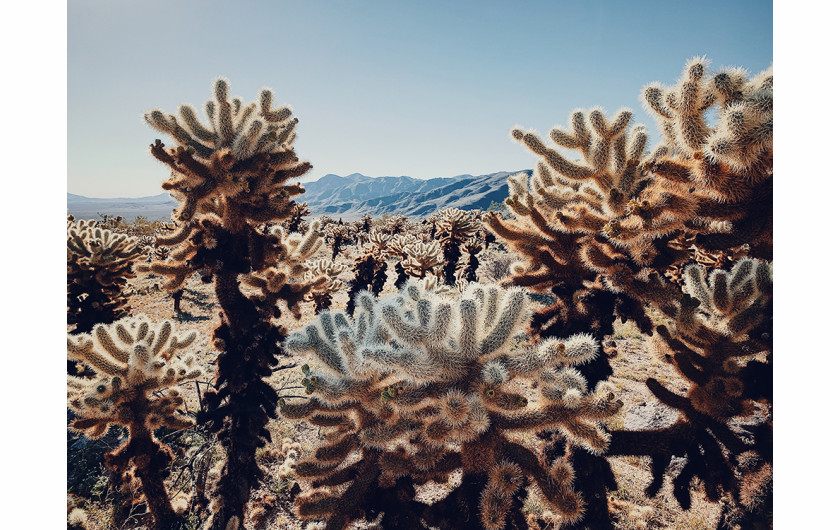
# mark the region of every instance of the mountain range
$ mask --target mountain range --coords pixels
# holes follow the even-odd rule
[[[477,176],[467,175],[422,179],[404,176],[396,177],[370,177],[356,173],[344,177],[330,173],[315,181],[304,184],[305,193],[294,198],[298,202],[306,202],[310,209],[310,217],[328,216],[350,221],[360,218],[366,214],[376,217],[401,214],[413,219],[420,219],[448,206],[465,210],[476,209],[486,210],[492,202],[503,202],[508,195],[506,177],[519,172],[498,172],[492,174]],[[68,212],[79,219],[99,218],[99,214],[119,215],[130,221],[140,214],[151,220],[159,219],[167,220],[176,203],[167,193],[149,197],[104,199],[91,198],[67,193]]]

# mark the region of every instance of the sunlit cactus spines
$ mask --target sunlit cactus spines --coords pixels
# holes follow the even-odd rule
[[[539,344],[512,348],[512,341],[530,316],[522,290],[472,284],[462,293],[437,294],[416,280],[411,280],[397,293],[377,300],[369,291],[357,294],[355,315],[338,312],[321,312],[316,319],[287,338],[286,348],[307,360],[303,383],[312,398],[307,402],[285,404],[280,413],[321,426],[326,438],[310,460],[300,461],[296,473],[317,488],[296,500],[300,518],[325,520],[327,528],[342,528],[369,513],[385,512],[385,522],[410,517],[429,525],[441,520],[460,521],[486,516],[486,528],[502,527],[509,518],[521,518],[521,500],[496,505],[502,491],[510,497],[533,483],[556,510],[575,520],[583,508],[570,480],[558,485],[550,477],[550,468],[561,464],[544,461],[509,435],[558,427],[588,451],[601,452],[608,446],[609,436],[599,423],[615,414],[622,404],[602,387],[591,391],[565,367],[565,347],[559,340],[550,348]],[[464,482],[446,498],[428,507],[414,501],[399,507],[388,502],[429,481],[445,482],[450,472],[463,469]],[[519,382],[539,381],[537,392],[546,397],[531,403],[521,392]],[[580,355],[591,355],[581,337],[570,339],[570,349]],[[510,463],[503,469],[493,466],[501,461]],[[361,461],[352,456],[361,451]],[[458,505],[466,497],[471,503]]]
[[[171,451],[154,437],[153,431],[159,427],[180,430],[191,426],[195,422],[182,411],[184,399],[176,385],[199,378],[203,373],[193,355],[184,355],[196,338],[195,333],[181,335],[174,333],[171,321],[155,324],[141,317],[123,319],[107,325],[97,325],[91,334],[68,336],[68,356],[83,362],[94,370],[95,376],[91,378],[68,376],[68,406],[76,417],[68,426],[90,438],[102,437],[113,424],[128,428],[128,439],[118,448],[106,454],[106,465],[118,473],[131,472],[140,479],[149,509],[158,528],[173,528],[178,519],[170,502],[164,483],[172,457]]]
[[[421,241],[417,241],[408,244],[402,249],[407,258],[400,262],[407,275],[417,278],[424,278],[430,275],[436,276],[440,275],[441,268],[444,263],[444,256],[440,245],[437,240],[433,240],[427,243]]]
[[[454,285],[456,280],[456,270],[461,254],[460,245],[466,242],[468,238],[476,233],[480,226],[479,221],[469,212],[452,208],[447,208],[439,212],[439,218],[436,223],[438,228],[438,239],[440,240],[443,253],[443,266],[442,270],[444,283],[448,285]]]
[[[269,233],[280,242],[275,266],[268,267],[243,277],[242,282],[246,285],[257,288],[258,292],[250,297],[253,303],[271,317],[279,316],[278,303],[283,302],[292,314],[298,319],[301,314],[300,303],[311,298],[314,292],[322,290],[329,281],[325,274],[312,274],[306,262],[315,256],[323,244],[319,221],[313,221],[305,234],[292,234],[287,236],[282,227],[276,226]]]
[[[404,235],[397,234],[389,239],[385,251],[387,256],[396,258],[395,270],[397,273],[397,277],[395,281],[395,287],[399,290],[405,283],[409,277],[406,266],[402,263],[410,258],[407,249],[410,245],[421,242],[416,236],[410,234]]]
[[[725,232],[699,233],[694,243],[704,250],[723,250],[750,243],[754,257],[772,260],[773,95],[773,71],[771,67],[751,78],[741,68],[730,68],[711,74],[704,58],[694,58],[687,62],[683,75],[673,87],[655,83],[643,91],[643,100],[659,122],[663,135],[663,141],[645,166],[650,172],[677,187],[690,188],[696,195],[698,220],[707,223],[728,221],[731,227]],[[706,117],[710,113],[717,114],[714,122]]]
[[[204,393],[198,419],[215,433],[225,453],[225,460],[213,491],[212,513],[207,528],[219,530],[242,523],[252,487],[257,486],[264,473],[255,459],[256,450],[271,441],[267,423],[276,416],[277,391],[267,383],[281,354],[286,331],[271,321],[282,316],[284,304],[293,316],[299,316],[299,305],[313,290],[326,284],[327,277],[305,278],[305,263],[322,243],[319,223],[313,222],[305,235],[285,233],[282,223],[303,211],[291,198],[304,192],[302,186],[291,182],[311,169],[310,163],[299,161],[292,146],[296,122],[287,106],[273,107],[273,93],[267,89],[260,91],[257,102],[245,104],[238,98],[230,98],[228,81],[220,77],[213,83],[214,98],[204,107],[210,122],[201,124],[191,106],[180,107],[180,118],[155,109],[144,116],[153,128],[170,135],[177,146],[168,149],[159,139],[151,147],[152,155],[171,169],[171,177],[162,185],[180,202],[175,214],[181,224],[173,233],[157,237],[157,244],[172,248],[165,261],[152,262],[141,270],[165,276],[164,289],[179,290],[190,275],[200,270],[213,285],[220,309],[220,322],[214,331],[213,344],[219,351],[214,387]]]
[[[305,280],[314,280],[325,276],[327,279],[322,285],[313,288],[307,298],[315,303],[315,309],[316,313],[329,308],[332,302],[332,295],[344,289],[344,282],[337,277],[348,270],[347,266],[325,259],[309,260],[306,264],[307,270],[304,277]]]
[[[674,87],[653,83],[643,90],[642,99],[656,117],[663,136],[662,144],[648,149],[645,128],[631,125],[632,115],[623,109],[609,119],[601,109],[573,112],[567,128],[554,128],[548,135],[553,145],[521,127],[515,127],[511,135],[539,157],[533,172],[508,178],[510,220],[490,212],[484,220],[489,229],[525,259],[514,266],[504,284],[521,286],[537,293],[551,293],[557,301],[535,312],[530,329],[546,341],[576,333],[593,334],[597,345],[611,332],[613,318],[633,320],[643,333],[656,336],[660,358],[672,362],[686,382],[687,392],[678,395],[664,382],[648,379],[647,386],[660,401],[682,413],[675,426],[649,432],[615,431],[606,454],[652,457],[654,480],[647,492],[652,496],[661,488],[664,470],[671,457],[688,453],[689,463],[675,480],[674,494],[685,509],[689,506],[688,481],[699,478],[712,502],[726,495],[738,513],[747,513],[736,499],[738,475],[731,461],[743,452],[756,452],[765,463],[772,462],[770,435],[742,438],[723,424],[769,402],[772,360],[772,266],[764,261],[772,258],[772,68],[750,79],[744,69],[728,68],[714,75],[704,59],[691,59]],[[606,491],[614,488],[614,478],[607,460],[572,449],[571,461],[589,478],[579,491],[588,507],[580,526],[610,527]],[[611,373],[611,367],[599,359],[576,368],[590,386]],[[653,307],[668,323],[655,327],[648,311]],[[754,419],[760,432],[772,432],[772,420]],[[562,439],[549,455],[569,453]],[[573,403],[579,390],[571,388],[562,394]],[[543,392],[540,399],[557,399],[561,393]],[[570,149],[581,156],[576,162],[561,149]],[[769,506],[764,499],[756,514]]]
[[[138,239],[97,226],[97,222],[92,220],[77,221],[67,218],[67,290],[68,324],[75,326],[74,333],[88,333],[99,323],[108,324],[128,314],[128,295],[125,290],[128,279],[135,277],[133,266],[146,253]]]

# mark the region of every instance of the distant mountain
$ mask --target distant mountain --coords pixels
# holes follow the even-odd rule
[[[331,174],[304,185],[306,192],[295,199],[300,202],[307,201],[312,216],[328,215],[354,221],[366,214],[373,216],[402,214],[415,219],[425,217],[443,208],[454,207],[461,209],[485,209],[493,202],[503,202],[508,195],[506,177],[519,172],[500,172],[481,176],[461,175],[455,177],[420,179],[405,176],[371,178],[357,173],[344,177]]]
[[[401,214],[416,219],[423,218],[449,206],[465,210],[474,209],[486,209],[493,202],[503,202],[508,195],[506,178],[515,172],[499,172],[493,174],[478,176],[464,175],[426,179],[419,179],[405,176],[393,177],[370,177],[357,173],[344,177],[332,174],[325,175],[317,181],[304,184],[305,193],[294,198],[298,202],[307,201],[312,217],[327,215],[353,221],[369,213],[372,217]],[[138,215],[147,217],[151,221],[156,219],[167,220],[177,203],[166,193],[148,197],[132,198],[91,198],[68,193],[67,198],[68,213],[79,219],[99,219],[99,214],[119,215],[132,222]]]
[[[157,219],[168,221],[173,210],[177,205],[176,201],[167,193],[163,193],[153,196],[134,198],[93,198],[67,193],[67,213],[73,215],[77,219],[100,219],[99,213],[114,216],[121,216],[131,223],[138,216],[143,216],[152,221]]]

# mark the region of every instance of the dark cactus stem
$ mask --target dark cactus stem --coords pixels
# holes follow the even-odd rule
[[[373,281],[374,273],[374,257],[369,255],[358,260],[355,267],[356,273],[355,277],[350,281],[349,298],[346,311],[349,315],[353,315],[355,310],[355,298],[356,294],[370,286]]]
[[[397,273],[397,277],[395,281],[395,286],[399,291],[402,287],[407,281],[409,277],[405,269],[402,264],[402,262],[398,261],[395,266],[395,270]]]
[[[183,297],[184,291],[183,289],[178,289],[172,293],[173,302],[174,306],[174,312],[178,313],[182,312],[181,307],[181,301]]]
[[[331,293],[317,293],[312,295],[315,302],[315,310],[316,314],[324,310],[329,310],[332,302],[332,297]]]
[[[459,242],[454,238],[450,236],[445,239],[443,246],[444,266],[443,265],[444,278],[444,283],[450,286],[454,286],[456,280],[455,273],[460,254]]]
[[[387,279],[387,261],[382,261],[375,264],[374,273],[371,283],[371,291],[373,294],[378,296],[382,291]]]
[[[222,351],[217,358],[217,368],[213,391],[205,392],[198,422],[207,422],[226,451],[227,458],[213,493],[218,506],[212,517],[209,528],[222,530],[234,516],[244,521],[245,507],[250,497],[251,488],[257,486],[263,473],[256,461],[256,450],[266,444],[271,438],[266,426],[270,418],[275,418],[278,393],[263,379],[272,376],[272,367],[278,363],[276,354],[284,337],[282,328],[278,330],[261,319],[259,311],[239,290],[236,272],[224,270],[216,275],[216,294],[222,309],[222,322],[213,334]]]
[[[614,525],[609,515],[608,498],[607,492],[617,490],[618,486],[609,463],[603,456],[593,455],[584,449],[576,447],[571,449],[571,463],[578,478],[574,483],[574,488],[586,502],[586,507],[582,519],[570,527],[578,530],[597,529],[612,529]]]
[[[142,419],[148,416],[148,402],[138,405],[132,414],[136,419],[128,427],[129,434],[128,441],[115,450],[105,455],[105,465],[119,475],[130,469],[133,463],[135,477],[139,478],[148,509],[154,520],[153,528],[163,530],[178,529],[182,528],[182,519],[174,512],[163,480],[168,476],[168,466],[172,460],[171,452],[154,439],[152,432]]]
[[[479,265],[479,261],[477,257],[477,253],[470,252],[470,253],[466,268],[464,270],[464,277],[465,281],[470,282],[478,282],[477,273],[477,269]]]

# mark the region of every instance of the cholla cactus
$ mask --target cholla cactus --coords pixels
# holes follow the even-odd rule
[[[409,235],[395,235],[388,240],[388,244],[385,250],[386,256],[398,258],[394,269],[397,273],[397,277],[395,281],[395,286],[400,290],[409,277],[403,262],[409,259],[409,255],[406,249],[411,245],[420,242],[416,236],[408,234]]]
[[[369,243],[373,245],[379,252],[384,253],[389,246],[389,242],[392,236],[383,232],[379,230],[373,230],[368,234],[367,238]]]
[[[478,281],[477,272],[479,265],[478,254],[484,250],[484,245],[479,237],[473,237],[465,243],[464,248],[468,256],[466,266],[462,269],[461,274],[462,278],[467,282],[474,282]]]
[[[289,219],[287,223],[288,232],[292,233],[295,232],[301,232],[301,223],[303,222],[303,218],[311,213],[307,203],[303,202],[304,203],[295,203]]]
[[[437,276],[440,269],[444,262],[443,254],[439,243],[433,240],[427,243],[418,241],[407,245],[403,249],[408,258],[401,261],[401,263],[408,275],[418,278],[423,278],[430,274]]]
[[[270,235],[277,238],[280,242],[276,265],[252,272],[241,280],[244,284],[257,288],[258,292],[249,298],[258,308],[271,308],[270,318],[280,316],[278,305],[282,300],[296,319],[301,317],[300,303],[325,287],[329,280],[326,274],[311,274],[312,270],[305,262],[315,256],[323,245],[319,221],[313,221],[306,234],[295,234],[287,235],[281,226],[275,226],[269,231]]]
[[[311,261],[306,264],[307,270],[305,279],[325,277],[327,278],[322,286],[312,290],[308,299],[315,302],[315,313],[329,309],[332,301],[332,295],[344,288],[344,282],[337,277],[347,271],[349,267],[326,259],[320,259]]]
[[[180,201],[175,216],[183,223],[172,234],[158,237],[158,244],[173,247],[166,262],[154,262],[143,269],[168,277],[165,289],[178,290],[190,274],[202,270],[207,281],[213,281],[222,320],[214,332],[214,345],[219,351],[214,389],[204,393],[199,421],[208,422],[227,454],[215,491],[209,528],[220,529],[241,524],[251,488],[258,483],[263,473],[255,459],[255,451],[271,439],[265,424],[276,415],[277,392],[265,381],[277,364],[286,330],[271,323],[271,319],[282,315],[278,302],[283,300],[293,313],[312,289],[322,286],[326,278],[303,280],[303,263],[318,245],[317,225],[305,236],[287,236],[283,230],[265,230],[266,226],[290,218],[297,206],[290,198],[303,192],[301,185],[289,183],[312,168],[309,163],[299,161],[292,146],[296,121],[289,107],[272,108],[273,95],[270,89],[261,90],[257,103],[244,104],[239,98],[229,99],[229,82],[220,78],[214,82],[215,99],[205,105],[210,125],[200,123],[193,108],[184,104],[179,110],[180,118],[155,109],[144,116],[151,126],[171,136],[178,146],[168,149],[158,140],[151,147],[152,155],[172,169],[172,177],[162,185]],[[243,291],[242,281],[258,288],[258,294]]]
[[[439,212],[439,219],[437,223],[439,230],[438,235],[442,245],[444,263],[443,268],[444,282],[448,285],[455,285],[455,273],[461,253],[460,246],[464,242],[478,230],[480,225],[474,214],[453,208],[448,208]]]
[[[647,153],[647,134],[642,126],[630,127],[632,115],[624,109],[608,120],[601,109],[573,112],[569,128],[554,128],[548,135],[557,146],[578,151],[582,160],[574,162],[533,134],[517,127],[511,133],[540,158],[533,173],[509,177],[511,221],[490,213],[485,223],[527,260],[514,266],[507,283],[554,294],[558,301],[534,315],[531,328],[544,339],[574,332],[591,332],[600,340],[609,333],[615,317],[634,320],[645,334],[654,334],[653,324],[645,312],[646,304],[659,310],[672,324],[656,329],[676,365],[693,384],[689,396],[676,396],[655,380],[647,384],[658,398],[683,412],[682,421],[672,429],[650,433],[615,432],[609,454],[653,456],[654,482],[648,490],[652,495],[661,487],[663,470],[672,456],[688,453],[690,462],[676,481],[679,501],[688,505],[687,481],[700,476],[711,499],[718,499],[718,486],[731,495],[737,489],[729,461],[749,450],[769,455],[763,440],[744,441],[720,423],[768,396],[766,387],[754,380],[767,374],[771,359],[751,359],[743,370],[734,366],[728,356],[756,355],[761,348],[768,347],[770,302],[756,297],[736,303],[737,295],[728,289],[732,282],[746,289],[747,280],[734,280],[724,271],[711,272],[708,283],[701,269],[687,261],[715,253],[722,265],[745,255],[768,259],[772,254],[772,74],[769,70],[748,81],[742,69],[730,69],[708,78],[704,60],[692,59],[675,88],[654,84],[644,90],[644,101],[659,116],[664,143]],[[614,480],[607,461],[586,456],[589,466],[577,465],[591,477],[589,489],[582,492],[589,507],[582,526],[605,527],[611,525],[604,494]],[[612,372],[606,363],[600,373],[585,373],[591,381]],[[732,271],[738,277],[752,266],[741,262]],[[704,116],[716,108],[719,118],[713,125]],[[690,295],[681,293],[680,282],[686,282]],[[730,452],[723,457],[715,438]],[[746,346],[743,332],[756,344]]]
[[[682,413],[677,423],[664,429],[635,432],[616,432],[610,455],[648,455],[653,463],[654,480],[647,490],[652,497],[662,486],[665,468],[673,455],[688,453],[688,462],[673,482],[673,493],[684,509],[690,507],[689,485],[694,476],[703,480],[707,497],[718,501],[722,491],[730,493],[723,518],[731,518],[733,513],[750,512],[754,521],[765,521],[769,514],[771,489],[763,487],[747,496],[743,493],[751,482],[758,481],[763,484],[772,473],[772,423],[768,420],[748,426],[752,432],[746,437],[742,428],[734,428],[731,421],[737,417],[750,417],[761,403],[769,403],[772,397],[771,336],[772,266],[766,262],[744,257],[730,271],[714,270],[708,276],[703,268],[696,264],[686,267],[684,278],[689,298],[678,315],[668,326],[662,325],[657,328],[656,347],[677,368],[689,387],[685,395],[678,394],[659,381],[648,379],[645,383],[658,399]]]
[[[337,224],[334,223],[327,225],[324,231],[326,237],[332,250],[331,260],[335,260],[340,252],[342,247],[353,240],[354,234],[352,227],[342,224]]]
[[[355,276],[350,282],[347,312],[352,315],[355,310],[355,295],[364,290],[368,290],[376,295],[382,292],[387,279],[387,263],[385,250],[385,244],[369,243],[363,250],[361,255],[355,259]]]
[[[173,429],[183,429],[192,425],[192,420],[178,411],[184,400],[175,385],[200,377],[203,373],[192,356],[181,358],[176,355],[190,346],[196,337],[194,332],[186,336],[172,334],[172,324],[168,321],[156,325],[141,317],[119,320],[107,326],[98,324],[91,333],[68,338],[68,355],[92,367],[96,373],[95,378],[68,377],[68,406],[76,416],[69,428],[91,438],[98,438],[105,434],[111,425],[127,426],[129,437],[124,444],[106,455],[106,464],[119,473],[130,473],[140,479],[147,504],[158,528],[174,528],[177,520],[164,485],[168,465],[172,459],[171,451],[152,436],[154,429],[163,426]]]
[[[748,243],[752,248],[752,255],[766,259],[772,259],[773,89],[773,71],[771,67],[750,79],[743,68],[728,68],[709,77],[706,58],[695,58],[688,61],[682,76],[675,86],[667,87],[655,82],[644,89],[643,99],[658,120],[663,134],[663,142],[647,165],[652,173],[676,186],[693,189],[697,203],[696,207],[702,221],[709,223],[719,221],[731,223],[731,228],[725,233],[698,234],[696,245],[706,250],[722,250]],[[710,109],[717,111],[716,122],[713,126],[705,116]]]
[[[288,338],[287,349],[309,358],[313,366],[305,365],[303,383],[313,398],[304,403],[283,405],[280,413],[289,418],[304,419],[326,430],[324,441],[312,458],[298,463],[297,476],[309,480],[314,490],[296,500],[301,519],[326,519],[326,528],[342,528],[369,513],[386,512],[382,524],[436,525],[445,520],[454,526],[480,518],[485,529],[506,528],[506,521],[522,519],[520,495],[530,480],[545,497],[548,504],[571,520],[579,517],[584,507],[574,488],[574,471],[564,458],[544,461],[510,435],[514,433],[532,433],[550,427],[562,429],[576,444],[598,454],[606,449],[610,439],[599,422],[615,414],[621,406],[605,383],[592,390],[574,366],[590,361],[600,353],[592,336],[579,335],[517,348],[511,346],[516,333],[529,316],[524,292],[474,284],[457,298],[440,296],[410,281],[400,292],[377,301],[370,292],[358,294],[356,316],[338,312],[321,313],[316,320]],[[463,483],[446,498],[429,507],[412,500],[415,486],[432,481],[445,482],[450,472],[463,469]],[[529,401],[519,383],[536,381],[536,398]]]
[[[139,243],[137,239],[99,227],[94,220],[76,221],[70,216],[67,222],[67,290],[68,324],[75,325],[74,333],[89,333],[97,323],[110,323],[128,314],[128,297],[124,290],[127,280],[135,276],[131,266],[144,254],[144,248]]]
[[[411,224],[408,218],[404,215],[396,215],[386,218],[381,228],[388,234],[393,236],[394,235],[405,233]]]

